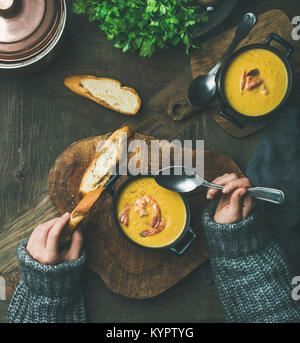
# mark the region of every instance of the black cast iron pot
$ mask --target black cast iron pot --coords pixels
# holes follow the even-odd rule
[[[222,105],[219,114],[239,127],[242,128],[250,121],[268,117],[276,113],[283,107],[291,93],[293,81],[293,74],[291,65],[288,59],[294,51],[294,47],[288,42],[276,34],[272,32],[268,37],[263,44],[254,44],[246,46],[238,50],[227,60],[222,69],[219,76],[218,83],[218,91],[221,97]],[[285,96],[279,105],[273,110],[263,115],[251,117],[240,113],[235,110],[229,103],[225,95],[224,86],[224,81],[226,73],[228,68],[236,57],[242,53],[246,51],[252,49],[263,49],[271,51],[279,57],[283,63],[286,69],[288,76],[288,85]],[[283,53],[278,50],[270,45],[272,41],[275,41],[284,47],[288,51],[285,53]]]
[[[117,211],[117,206],[119,198],[123,191],[126,186],[130,183],[140,178],[151,177],[144,175],[131,176],[122,183],[115,191],[112,187],[116,180],[118,179],[119,175],[114,175],[105,187],[109,191],[113,198],[112,207],[114,220],[116,225],[120,231],[128,240],[136,245],[145,249],[155,250],[159,250],[166,249],[170,250],[179,256],[183,255],[187,250],[197,236],[190,226],[190,222],[191,216],[190,211],[190,207],[186,198],[180,194],[185,206],[186,212],[186,221],[184,229],[180,235],[175,241],[170,244],[160,247],[149,247],[139,244],[126,235],[119,222],[119,217]]]

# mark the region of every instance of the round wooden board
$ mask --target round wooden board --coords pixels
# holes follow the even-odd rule
[[[181,258],[169,251],[154,251],[146,250],[134,245],[123,237],[114,223],[112,213],[112,198],[109,192],[104,192],[93,208],[90,219],[82,224],[86,244],[88,252],[88,262],[90,269],[99,274],[109,289],[113,292],[131,298],[147,298],[155,296],[165,291],[178,282],[209,258],[206,251],[204,238],[201,226],[201,213],[207,202],[205,195],[205,189],[200,189],[188,195],[192,217],[191,227],[198,233],[199,237]],[[80,200],[78,189],[81,178],[88,164],[94,156],[98,142],[108,138],[108,135],[89,138],[73,143],[59,156],[49,174],[49,194],[55,206],[60,213],[72,210]],[[240,170],[233,160],[227,156],[205,150],[205,178],[210,181],[216,177],[227,172],[234,172],[241,174]],[[149,148],[152,137],[136,134],[134,138],[146,141]],[[123,176],[116,182],[115,187],[122,183],[127,176]]]

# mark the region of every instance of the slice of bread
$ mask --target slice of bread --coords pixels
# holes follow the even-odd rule
[[[128,126],[127,126],[115,131],[105,142],[97,153],[95,157],[91,162],[83,175],[79,189],[80,193],[84,195],[90,192],[95,190],[100,187],[105,185],[109,180],[114,167],[116,166],[120,159],[125,147],[127,146],[127,140],[132,134]]]
[[[79,190],[84,196],[72,212],[68,223],[62,235],[61,240],[63,242],[71,239],[71,235],[79,223],[88,216],[92,207],[105,189],[105,185],[110,178],[110,174],[115,166],[119,161],[128,138],[132,136],[132,133],[128,126],[122,128],[117,130],[105,141],[96,154],[96,156],[89,165],[82,178]]]
[[[65,78],[64,82],[65,86],[75,93],[88,98],[108,108],[121,113],[129,115],[135,115],[139,111],[141,104],[141,100],[137,92],[132,88],[124,86],[121,86],[121,82],[113,79],[96,77],[91,75],[73,75]]]
[[[81,221],[88,215],[91,208],[100,196],[105,189],[105,187],[99,187],[99,188],[93,191],[92,191],[85,195],[75,208],[71,214],[70,219],[68,224],[68,228],[73,231],[79,223]]]

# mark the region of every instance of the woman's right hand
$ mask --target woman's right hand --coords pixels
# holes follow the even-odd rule
[[[255,206],[255,201],[251,196],[247,194],[247,188],[252,187],[250,180],[247,178],[239,178],[236,174],[232,173],[233,174],[226,174],[212,181],[212,183],[224,186],[222,197],[221,197],[214,216],[214,222],[221,224],[229,224],[237,222],[246,219],[250,215],[253,210]],[[207,199],[214,199],[216,195],[220,192],[220,190],[209,188],[207,194]]]
[[[61,217],[55,218],[45,223],[38,225],[33,231],[31,235],[26,248],[29,254],[37,261],[43,264],[52,265],[78,259],[80,256],[83,240],[81,231],[77,230],[73,233],[70,248],[61,252],[59,250],[59,243],[60,237],[65,226],[68,222],[70,218],[70,213],[66,213]]]

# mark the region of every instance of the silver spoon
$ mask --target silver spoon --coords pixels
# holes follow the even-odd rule
[[[202,75],[194,79],[191,83],[188,92],[188,102],[193,106],[197,107],[205,104],[209,102],[214,96],[216,92],[216,76],[219,70],[228,57],[232,54],[238,44],[242,39],[246,37],[256,23],[257,19],[253,13],[248,13],[244,15],[244,16],[237,30],[234,38],[231,44],[216,66],[206,75]]]
[[[192,191],[200,186],[223,190],[224,186],[213,184],[206,181],[195,173],[195,171],[182,166],[174,166],[165,168],[157,172],[154,177],[156,182],[161,186],[165,188],[176,192],[183,193]],[[270,202],[277,204],[281,204],[285,201],[285,197],[284,193],[280,190],[268,188],[260,187],[255,187],[253,188],[248,188],[248,193],[254,198]]]

